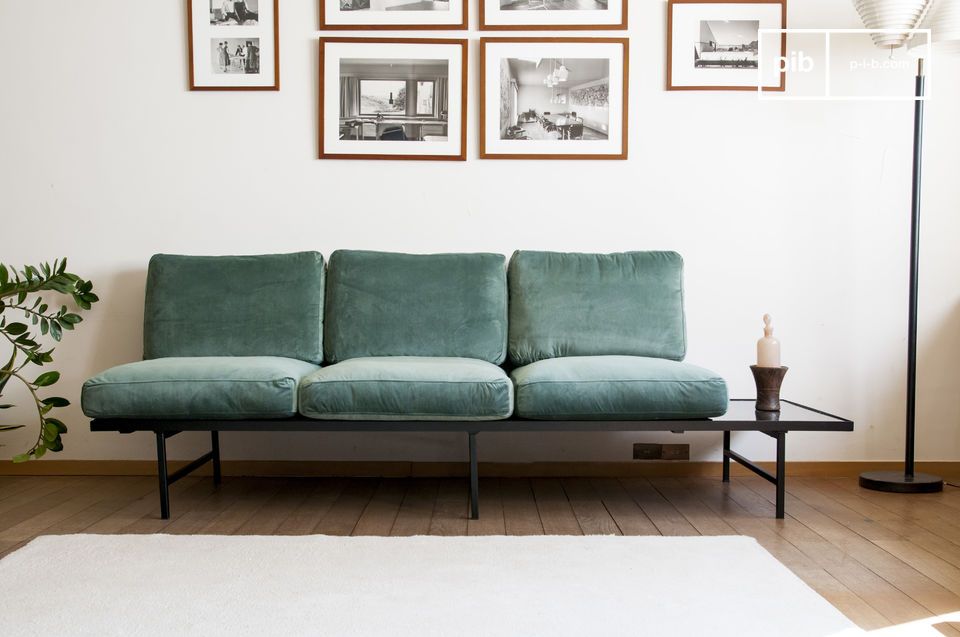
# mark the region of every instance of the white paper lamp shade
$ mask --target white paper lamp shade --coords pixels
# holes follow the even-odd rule
[[[922,21],[930,8],[938,0],[854,0],[854,5],[866,29],[877,30],[886,29],[907,31],[911,29],[919,28]],[[875,33],[870,35],[876,46],[888,49],[894,49],[902,47],[910,37],[910,33]]]
[[[931,51],[936,54],[949,54],[960,55],[960,0],[934,0],[934,4],[920,28],[931,29],[931,38],[929,43],[925,34],[918,34],[910,41],[909,46],[912,53],[920,57],[930,56]]]

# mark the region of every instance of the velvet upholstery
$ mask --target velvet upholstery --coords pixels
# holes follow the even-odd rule
[[[319,364],[322,358],[322,328],[324,281],[324,259],[317,251],[290,254],[247,256],[197,256],[155,255],[150,261],[147,278],[144,326],[144,358],[208,356],[275,356],[293,358]]]
[[[627,356],[582,356],[545,359],[514,370],[511,375],[515,385],[517,416],[541,420],[630,420],[693,419],[719,416],[727,412],[728,398],[726,382],[714,372],[686,363],[655,358]]]
[[[507,300],[505,257],[494,254],[449,254],[421,255],[341,250],[331,254],[328,271],[325,324],[325,359],[331,363],[359,357],[395,356],[427,356],[472,358],[499,364],[506,358]]]
[[[566,356],[617,355],[643,356],[682,360],[686,350],[682,284],[682,258],[674,252],[635,252],[608,254],[559,253],[518,251],[512,256],[508,272],[510,303],[509,346],[510,360],[517,365],[525,365],[543,359]]]
[[[366,420],[449,420],[472,421],[505,419],[511,415],[513,407],[513,385],[501,368],[487,362],[474,359],[439,357],[372,357],[351,359],[316,371],[303,379],[300,390],[300,412],[307,417],[321,419]]]
[[[81,394],[81,403],[84,414],[92,418],[234,419],[253,418],[280,418],[295,415],[297,408],[297,392],[301,379],[317,369],[316,365],[295,359],[275,357],[211,357],[169,357],[130,363],[111,368],[85,382]]]

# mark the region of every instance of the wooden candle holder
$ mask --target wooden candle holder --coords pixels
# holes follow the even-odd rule
[[[757,388],[756,411],[780,412],[780,389],[788,367],[760,367],[756,365],[750,365]]]

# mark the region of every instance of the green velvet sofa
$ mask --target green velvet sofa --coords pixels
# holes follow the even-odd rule
[[[486,431],[646,430],[679,428],[676,423],[722,416],[728,407],[727,383],[716,373],[684,362],[686,347],[681,256],[671,252],[582,254],[518,251],[509,260],[498,254],[413,255],[360,251],[336,251],[327,264],[318,252],[277,255],[212,257],[157,255],[150,260],[146,289],[143,360],[110,368],[83,384],[81,403],[94,431],[151,431],[156,433],[162,517],[169,517],[168,485],[209,460],[213,462],[215,481],[220,479],[219,432],[224,431],[459,431],[468,433],[472,516],[478,516],[476,434]],[[211,431],[212,451],[177,471],[167,473],[165,440],[180,431]]]

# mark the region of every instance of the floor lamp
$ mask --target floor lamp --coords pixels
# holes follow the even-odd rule
[[[881,491],[904,493],[925,493],[942,491],[944,481],[938,476],[915,472],[916,384],[917,363],[919,232],[920,214],[924,101],[916,98],[914,112],[913,167],[910,250],[908,341],[905,458],[903,471],[874,471],[861,474],[859,480],[860,487]],[[960,0],[853,0],[867,29],[907,29],[918,28],[931,29],[930,41],[926,41],[926,35],[918,34],[912,40],[908,34],[878,33],[872,35],[875,45],[887,49],[900,48],[906,44],[919,56],[915,86],[915,94],[917,98],[923,97],[925,88],[924,59],[932,54],[960,54]]]

